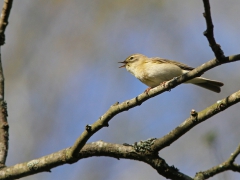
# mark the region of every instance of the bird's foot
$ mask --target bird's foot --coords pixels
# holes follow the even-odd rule
[[[165,81],[159,84],[164,87],[166,86],[166,82],[168,81]]]
[[[165,81],[159,84],[162,85],[165,89],[167,81]],[[171,90],[172,89],[167,90],[170,92]]]
[[[149,87],[148,87],[144,92],[148,94],[148,92],[153,88]]]

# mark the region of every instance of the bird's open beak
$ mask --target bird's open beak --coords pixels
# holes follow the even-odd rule
[[[121,62],[117,62],[120,63],[125,64],[119,67],[120,68],[126,67],[126,62],[125,61]]]

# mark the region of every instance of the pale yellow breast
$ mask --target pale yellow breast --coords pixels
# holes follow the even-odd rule
[[[183,74],[183,72],[181,68],[173,64],[161,63],[154,63],[150,61],[146,61],[148,62],[145,62],[140,66],[137,67],[135,72],[134,75],[142,82],[148,86],[153,87],[160,85],[162,82],[170,80],[175,77],[179,76]]]

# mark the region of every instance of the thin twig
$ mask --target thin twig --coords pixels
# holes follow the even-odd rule
[[[214,26],[212,22],[211,12],[209,0],[203,0],[204,8],[205,12],[203,14],[204,18],[205,17],[207,29],[204,31],[204,35],[207,37],[209,44],[212,49],[212,50],[214,53],[216,58],[220,61],[224,61],[225,56],[223,51],[222,50],[220,45],[216,43],[214,36]]]
[[[0,167],[6,166],[5,165],[5,164],[8,152],[8,140],[9,136],[8,132],[9,126],[7,120],[8,113],[7,112],[7,104],[4,100],[4,76],[2,64],[1,53],[0,51]],[[5,37],[4,33],[6,28],[8,24],[8,20],[10,13],[12,5],[13,0],[5,0],[4,3],[1,14],[0,21],[0,46],[2,46],[5,42]]]
[[[4,79],[2,66],[1,57],[1,52],[0,55],[0,167],[6,166],[5,165],[5,164],[8,152],[8,140],[9,136],[8,132],[9,126],[7,120],[8,113],[7,112],[7,104],[4,100]]]
[[[2,10],[0,20],[0,46],[2,46],[5,42],[5,37],[4,33],[6,28],[8,24],[8,20],[10,13],[13,1],[14,0],[4,0],[4,4]]]
[[[239,165],[234,163],[234,161],[239,154],[240,152],[240,143],[239,145],[235,151],[235,152],[231,154],[231,156],[227,160],[220,164],[209,169],[208,170],[196,173],[194,180],[204,180],[209,178],[215,176],[215,175],[225,171],[230,170],[237,172],[240,172],[240,167]]]
[[[200,123],[201,123],[213,116],[217,114],[231,106],[239,102],[240,102],[240,90],[223,99],[218,101],[214,104],[208,107],[200,112],[191,113],[191,116],[187,119],[184,122],[169,133],[163,137],[156,140],[155,141],[153,146],[152,147],[152,151],[159,151],[164,148],[168,146],[174,142],[191,129]]]

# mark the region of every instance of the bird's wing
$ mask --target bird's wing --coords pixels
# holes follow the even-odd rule
[[[194,69],[194,68],[182,63],[175,61],[161,58],[157,57],[155,58],[151,58],[153,62],[154,61],[156,63],[166,63],[173,64],[178,66],[182,69],[185,70],[189,70],[189,71]]]

